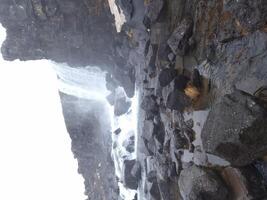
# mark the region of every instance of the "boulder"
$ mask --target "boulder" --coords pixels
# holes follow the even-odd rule
[[[123,182],[127,188],[134,190],[136,190],[138,187],[138,178],[133,176],[132,176],[131,172],[136,162],[136,160],[124,160],[123,171]]]
[[[189,97],[185,95],[186,94],[180,91],[175,89],[175,90],[170,93],[167,98],[166,107],[172,110],[176,110],[180,112],[182,112],[186,109],[185,108],[191,105],[191,102]]]
[[[114,114],[115,116],[119,116],[124,114],[127,113],[127,112],[131,106],[131,102],[127,100],[128,99],[124,96],[125,97],[120,97],[117,99],[115,99],[114,110]]]
[[[120,134],[121,132],[121,128],[119,128],[115,130],[114,133],[116,135]]]
[[[184,200],[225,200],[229,199],[228,192],[228,191],[224,183],[220,177],[214,171],[206,169],[201,168],[194,165],[184,170],[183,169],[180,175],[179,182],[179,186],[181,194]]]
[[[173,32],[167,42],[169,46],[175,55],[177,54],[183,56],[186,54],[189,48],[189,39],[192,35],[193,27],[193,23],[192,19],[188,17],[183,20]]]
[[[236,89],[233,93],[225,95],[220,102],[213,106],[204,125],[201,136],[203,142],[203,146],[206,152],[219,156],[228,161],[235,166],[244,166],[253,162],[254,160],[267,154],[267,136],[266,132],[267,128],[267,113],[260,102],[254,97],[246,93]]]
[[[166,68],[162,70],[159,75],[159,82],[161,87],[164,87],[170,84],[177,75],[177,70],[176,70],[172,68]]]

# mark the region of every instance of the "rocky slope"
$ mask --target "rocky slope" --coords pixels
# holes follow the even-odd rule
[[[107,71],[107,87],[113,94],[118,86],[123,86],[128,96],[133,97],[135,84],[139,91],[140,105],[137,145],[137,161],[125,161],[125,174],[123,182],[127,187],[138,190],[138,199],[186,200],[203,199],[267,199],[265,154],[267,156],[266,127],[267,43],[267,2],[263,0],[140,0],[114,1],[119,11],[125,15],[126,22],[122,27],[120,34],[116,32],[115,21],[109,9],[109,1],[105,0],[90,1],[86,0],[21,0],[14,1],[0,0],[0,20],[7,29],[7,39],[2,48],[5,59],[12,60],[18,58],[22,60],[44,58],[67,63],[74,66],[96,65]],[[66,122],[67,126],[79,127],[78,122],[73,122],[71,115]],[[63,98],[63,108],[67,105]],[[96,199],[89,195],[89,199]]]

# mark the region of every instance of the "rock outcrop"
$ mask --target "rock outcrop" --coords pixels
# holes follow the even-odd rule
[[[121,33],[116,33],[114,18],[109,9],[108,0],[22,0],[18,1],[0,0],[0,21],[7,30],[7,38],[2,48],[3,57],[8,60],[20,59],[24,60],[44,58],[67,63],[74,67],[97,66],[106,71],[106,88],[112,92],[107,98],[110,104],[115,106],[115,115],[121,115],[128,111],[129,104],[125,95],[122,99],[115,96],[119,86],[123,87],[128,97],[132,97],[136,87],[139,91],[140,107],[138,118],[137,153],[137,161],[129,159],[125,161],[123,170],[125,187],[137,189],[141,199],[175,200],[180,199],[218,199],[227,200],[232,198],[235,185],[227,184],[229,178],[223,181],[221,175],[222,167],[243,166],[238,169],[240,176],[234,176],[234,182],[242,178],[247,180],[248,194],[256,198],[265,198],[266,185],[262,180],[255,184],[259,190],[253,190],[254,172],[262,170],[264,165],[257,168],[247,164],[255,165],[255,160],[259,158],[263,161],[267,151],[266,125],[267,45],[267,2],[263,0],[163,0],[114,0],[121,14],[125,14],[126,22],[121,28]],[[78,132],[79,143],[75,144],[76,138],[72,137],[75,156],[82,158],[80,166],[87,166],[89,161],[84,156],[89,150],[81,139],[84,128],[80,129],[83,120],[78,119],[63,109],[70,134]],[[105,192],[106,182],[100,178],[96,185],[101,185],[94,194],[86,193],[94,200]],[[113,134],[117,137],[124,130],[117,129]],[[63,108],[70,104],[63,97]],[[98,163],[104,156],[93,158]],[[127,150],[132,151],[132,142]],[[107,199],[114,198],[105,193]],[[86,175],[85,168],[80,171]]]
[[[179,185],[181,193],[182,196],[184,200],[203,200],[207,199],[214,200],[225,200],[229,198],[229,193],[226,187],[226,186],[218,175],[214,172],[207,169],[203,169],[195,166],[192,166],[183,170],[181,173],[179,180]]]
[[[244,166],[249,164],[258,158],[262,157],[267,154],[267,139],[266,135],[267,123],[267,112],[263,106],[259,103],[255,97],[241,91],[236,91],[223,97],[220,103],[214,105],[210,112],[202,131],[202,140],[205,151],[209,153],[215,154],[229,161],[233,166]]]

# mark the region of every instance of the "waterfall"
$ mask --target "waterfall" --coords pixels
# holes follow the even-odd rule
[[[76,97],[95,100],[103,102],[107,109],[109,113],[110,128],[112,132],[118,128],[122,130],[119,135],[112,134],[112,140],[113,144],[116,142],[117,148],[110,150],[114,161],[116,176],[122,179],[123,157],[127,157],[129,159],[136,159],[136,147],[137,141],[135,141],[135,153],[128,153],[123,146],[123,142],[131,135],[128,134],[135,134],[135,140],[137,139],[137,124],[138,102],[138,91],[132,99],[127,99],[132,102],[131,111],[121,116],[114,116],[114,107],[109,104],[105,97],[111,93],[106,88],[105,73],[100,69],[96,67],[74,68],[70,67],[65,64],[59,64],[53,63],[56,72],[58,76],[58,89],[62,92]],[[121,197],[125,200],[131,200],[134,198],[135,192],[124,187],[122,183],[119,182],[120,192]],[[116,93],[125,95],[124,89],[118,86]]]

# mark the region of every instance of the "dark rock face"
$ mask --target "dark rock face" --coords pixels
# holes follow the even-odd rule
[[[2,47],[2,55],[7,60],[13,60],[17,59],[24,60],[49,59],[58,62],[65,62],[72,66],[97,66],[112,73],[119,84],[124,87],[128,95],[132,96],[134,92],[134,79],[131,78],[132,74],[132,67],[127,60],[130,48],[126,33],[117,34],[114,24],[114,18],[110,11],[109,5],[107,0],[88,1],[80,0],[23,0],[15,2],[7,0],[1,0],[0,19],[1,23],[7,30],[7,37]]]
[[[85,178],[85,193],[89,199],[100,200],[104,199],[118,200],[118,187],[116,181],[114,165],[110,155],[111,147],[111,136],[109,132],[109,123],[104,116],[108,115],[102,104],[98,102],[81,99],[61,93],[60,93],[65,121],[69,134],[72,140],[72,150],[78,161],[79,170],[78,171]]]
[[[189,97],[187,97],[184,93],[179,91],[180,90],[175,89],[175,90],[171,92],[168,96],[166,104],[166,107],[172,110],[175,110],[183,112],[185,108],[189,106],[190,105],[190,101]]]
[[[204,148],[207,152],[220,156],[229,161],[232,165],[241,166],[247,165],[259,157],[264,156],[267,152],[266,134],[267,126],[266,110],[259,104],[255,98],[250,95],[240,91],[236,91],[223,97],[220,103],[216,104],[211,111],[203,128],[202,137]]]
[[[207,200],[205,199],[214,200],[224,200],[229,199],[228,192],[228,191],[225,185],[221,179],[217,174],[212,171],[203,169],[195,166],[194,165],[186,169],[184,169],[181,173],[179,180],[179,185],[181,193],[182,196],[184,200]]]
[[[161,87],[164,87],[170,84],[173,79],[177,76],[177,70],[169,68],[162,70],[159,75],[159,80]]]
[[[125,160],[124,163],[124,167],[123,174],[124,172],[123,181],[124,183],[127,188],[134,190],[136,190],[138,186],[138,182],[140,177],[133,176],[131,172],[132,172],[133,168],[135,167],[136,161],[137,160]],[[136,175],[138,175],[137,173]]]

